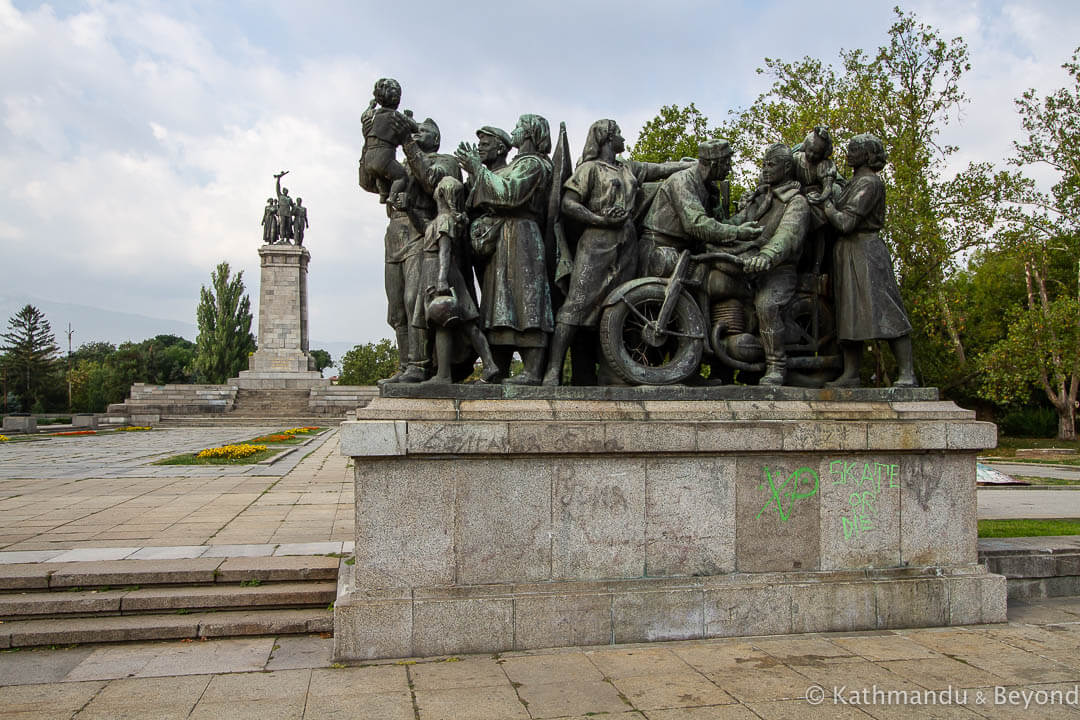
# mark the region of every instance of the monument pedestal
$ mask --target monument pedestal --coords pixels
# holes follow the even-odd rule
[[[295,389],[325,386],[329,384],[315,368],[315,363],[309,352],[307,286],[307,274],[310,254],[306,248],[289,244],[266,244],[259,248],[261,263],[258,348],[249,359],[249,370],[239,372],[238,378],[230,382],[242,389]]]
[[[653,387],[633,399],[635,388],[618,389],[619,399],[587,400],[583,388],[528,389],[529,398],[506,399],[522,391],[505,387],[503,399],[378,398],[341,427],[341,451],[354,458],[356,501],[355,565],[344,565],[335,610],[335,658],[347,660],[795,632],[846,631],[1005,621],[1006,580],[977,565],[975,459],[978,450],[996,445],[996,428],[950,402],[905,399],[895,391],[830,391],[775,389],[736,387],[707,389],[735,399],[661,400]]]

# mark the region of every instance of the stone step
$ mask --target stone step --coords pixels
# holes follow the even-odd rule
[[[162,416],[155,426],[160,427],[216,427],[239,426],[278,426],[285,428],[300,426],[334,427],[346,419],[345,415],[326,415],[314,416],[306,414],[287,417],[273,416],[250,416],[231,414],[226,415],[206,416]]]
[[[129,642],[133,641],[291,634],[328,633],[333,631],[333,611],[325,608],[278,610],[252,610],[160,615],[132,615],[20,620],[0,624],[0,649],[8,648],[107,642]]]
[[[73,588],[93,589],[174,585],[206,585],[257,581],[261,583],[274,582],[336,581],[340,560],[336,557],[298,555],[277,557],[215,557],[162,560],[127,560],[79,562],[0,564],[0,600],[5,592],[37,590],[69,591]]]
[[[61,592],[41,592],[7,593],[0,596],[0,621],[6,622],[41,616],[125,615],[139,613],[158,613],[197,610],[248,608],[282,608],[325,607],[335,600],[337,586],[335,581],[317,581],[252,585],[217,584],[206,586],[191,586]]]

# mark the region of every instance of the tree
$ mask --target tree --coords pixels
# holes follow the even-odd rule
[[[896,8],[887,43],[871,54],[860,50],[840,50],[838,67],[809,57],[793,62],[768,57],[758,73],[771,75],[775,82],[748,107],[731,113],[732,117],[713,131],[691,123],[688,134],[726,137],[732,142],[737,161],[732,183],[751,189],[756,184],[763,152],[770,143],[798,144],[816,124],[831,128],[838,166],[842,167],[847,140],[866,131],[881,137],[889,154],[889,164],[883,173],[888,195],[888,220],[881,234],[890,249],[904,301],[912,321],[917,363],[924,381],[950,388],[974,376],[961,336],[962,319],[956,315],[960,298],[950,296],[947,280],[967,253],[982,245],[997,221],[997,212],[1002,196],[1016,194],[1020,182],[1014,173],[995,172],[989,164],[973,164],[955,177],[945,177],[946,161],[958,148],[939,142],[940,134],[966,101],[960,82],[970,68],[967,47],[962,38],[946,40],[933,28]],[[650,132],[647,148],[683,116],[667,110],[645,126]]]
[[[254,337],[250,331],[252,320],[249,297],[244,294],[243,271],[230,278],[230,268],[228,262],[223,262],[212,272],[210,289],[201,287],[197,316],[199,330],[193,363],[195,374],[201,382],[222,383],[247,367],[249,354],[256,349]]]
[[[318,349],[309,351],[311,356],[315,362],[316,368],[321,374],[324,369],[333,365],[332,358],[329,352],[321,349]]]
[[[677,160],[683,157],[697,157],[699,143],[705,140],[720,137],[720,130],[708,128],[708,120],[692,102],[683,109],[677,105],[663,106],[658,115],[643,126],[638,141],[630,150],[630,159],[647,162],[664,162]]]
[[[342,371],[337,382],[342,385],[374,385],[378,380],[392,376],[398,370],[398,358],[396,346],[391,340],[384,338],[376,343],[368,343],[364,345],[357,345],[343,356],[341,362]]]
[[[1049,193],[1037,190],[1029,180],[1019,201],[1008,206],[1003,214],[1005,222],[994,236],[999,249],[1013,253],[1022,263],[1025,293],[1023,303],[1011,313],[1006,336],[985,355],[985,395],[999,402],[1015,401],[1033,385],[1041,389],[1058,414],[1058,439],[1075,441],[1078,392],[1080,388],[1080,47],[1063,66],[1072,80],[1072,88],[1061,88],[1040,99],[1032,89],[1016,101],[1027,138],[1025,142],[1014,142],[1015,155],[1009,162],[1021,168],[1046,165],[1059,175]]]
[[[0,349],[4,354],[3,361],[6,379],[10,389],[18,395],[23,410],[42,408],[57,378],[57,355],[59,350],[49,322],[41,311],[29,303],[8,320],[8,331],[0,336],[5,343]]]

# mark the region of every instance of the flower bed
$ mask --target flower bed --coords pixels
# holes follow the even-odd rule
[[[115,429],[118,431],[125,432],[148,431],[152,430],[152,428],[148,426],[123,426]]]
[[[205,449],[194,455],[199,459],[220,459],[235,460],[248,458],[260,452],[268,450],[266,445],[254,445],[246,443],[237,444]]]
[[[96,435],[98,431],[92,430],[84,430],[80,431],[69,431],[53,433],[49,433],[53,436],[73,436],[92,435]]]
[[[310,434],[319,432],[322,429],[318,427],[299,427],[285,430],[282,432],[287,435]]]
[[[251,440],[252,443],[273,443],[290,442],[295,440],[294,436],[281,433],[282,434],[273,434],[257,437]]]
[[[9,438],[7,436],[1,435],[0,436],[0,442],[5,442],[9,441]]]

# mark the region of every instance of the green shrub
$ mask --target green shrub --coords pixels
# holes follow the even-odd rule
[[[1000,435],[1016,437],[1051,438],[1056,437],[1058,429],[1058,415],[1053,409],[1044,407],[1026,407],[1007,412],[998,421]]]

